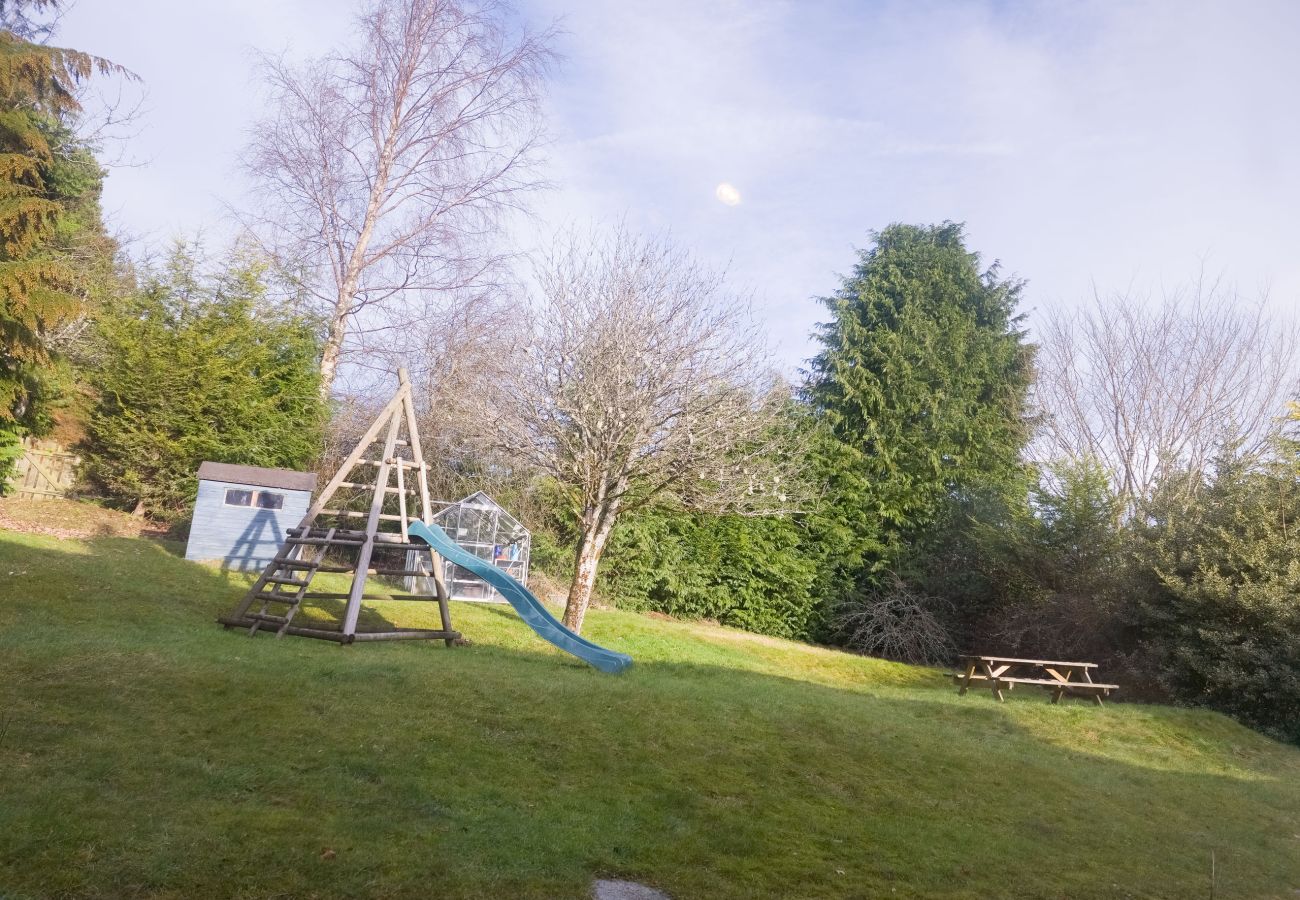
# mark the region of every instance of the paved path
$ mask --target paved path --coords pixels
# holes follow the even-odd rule
[[[631,881],[598,879],[593,884],[592,900],[672,900],[667,894],[652,888]]]

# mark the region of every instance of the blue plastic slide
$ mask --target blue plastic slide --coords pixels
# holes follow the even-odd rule
[[[603,648],[574,633],[548,612],[541,602],[520,583],[489,560],[481,558],[460,547],[438,526],[413,520],[408,526],[408,534],[426,542],[440,555],[485,580],[507,600],[521,618],[541,637],[559,648],[576,656],[601,671],[612,674],[621,672],[633,664],[630,656]]]

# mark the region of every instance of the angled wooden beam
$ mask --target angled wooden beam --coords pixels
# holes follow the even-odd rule
[[[405,394],[409,391],[409,386],[403,385],[395,396],[388,402],[367,431],[327,485],[311,505],[300,524],[300,528],[309,526],[320,513],[322,509],[354,468],[363,461],[365,451],[374,440],[395,411],[401,408]],[[391,458],[390,447],[385,458]]]
[[[342,630],[346,638],[355,635],[366,579],[366,573],[369,568],[382,508],[385,498],[402,414],[400,405],[390,413],[389,425],[366,526],[366,538],[360,549]],[[400,400],[410,389],[404,384],[395,398]]]

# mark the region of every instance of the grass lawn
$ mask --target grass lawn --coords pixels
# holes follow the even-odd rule
[[[1211,854],[1217,871],[1214,898],[1300,897],[1300,751],[1259,736],[1216,714],[1133,704],[1051,706],[1039,691],[1018,692],[1003,706],[983,692],[960,698],[939,673],[721,629],[598,610],[589,615],[588,637],[636,657],[624,676],[604,676],[536,639],[507,608],[454,604],[453,621],[474,644],[381,643],[347,647],[299,638],[249,638],[213,624],[237,599],[245,579],[181,560],[176,545],[125,536],[73,540],[0,532],[0,897],[586,897],[594,876],[623,877],[658,886],[676,898],[831,897],[1211,897]],[[392,603],[401,624],[434,620],[433,611]]]

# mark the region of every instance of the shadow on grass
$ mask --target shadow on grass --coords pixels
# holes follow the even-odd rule
[[[658,884],[679,897],[1006,896],[1115,896],[1181,897],[1208,894],[1210,852],[1216,853],[1219,896],[1281,896],[1300,886],[1293,835],[1300,834],[1300,756],[1211,714],[1159,709],[1106,709],[956,695],[950,687],[840,687],[712,664],[644,659],[621,677],[604,676],[549,649],[504,607],[479,605],[467,618],[499,626],[490,643],[455,649],[403,643],[338,651],[321,642],[224,636],[212,619],[234,607],[249,577],[178,560],[153,542],[111,538],[88,540],[89,556],[49,541],[10,541],[0,534],[0,571],[27,571],[5,585],[0,683],[10,724],[0,754],[0,886],[17,893],[93,895],[228,896],[234,859],[259,860],[276,845],[278,866],[250,865],[234,870],[244,894],[424,896],[434,871],[445,896],[584,896],[592,874],[621,874]],[[321,847],[336,849],[338,858],[322,866]],[[1151,765],[1163,753],[1183,767]]]

